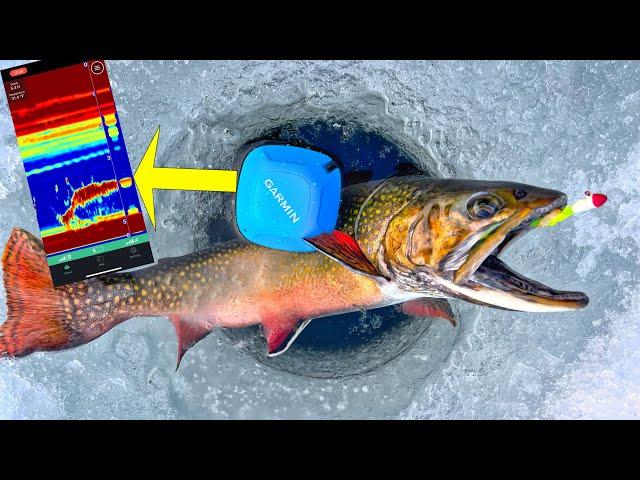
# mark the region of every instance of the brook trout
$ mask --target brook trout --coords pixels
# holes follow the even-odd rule
[[[36,351],[60,350],[82,345],[98,337],[125,320],[138,316],[167,316],[173,324],[178,338],[178,364],[187,350],[216,327],[239,328],[257,324],[262,325],[269,355],[282,354],[311,320],[332,315],[399,304],[407,314],[442,317],[456,324],[446,298],[454,298],[492,307],[529,312],[545,312],[578,309],[587,305],[588,299],[584,293],[558,291],[520,275],[509,268],[497,257],[513,240],[530,230],[532,221],[566,204],[566,196],[560,192],[517,183],[431,179],[417,174],[354,185],[343,190],[338,229],[306,240],[318,250],[302,254],[269,249],[240,240],[214,244],[209,249],[179,257],[161,259],[157,265],[130,273],[111,274],[54,289],[40,239],[25,231],[14,227],[2,257],[7,303],[7,320],[0,327],[0,355],[21,356]]]

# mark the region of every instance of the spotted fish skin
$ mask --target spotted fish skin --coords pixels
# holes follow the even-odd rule
[[[158,265],[132,273],[108,276],[71,286],[68,296],[77,300],[79,292],[86,297],[86,311],[82,310],[82,301],[75,315],[89,316],[102,308],[116,315],[182,315],[186,316],[199,315],[207,318],[208,326],[242,327],[260,323],[265,314],[303,317],[321,315],[329,308],[337,311],[364,308],[383,299],[376,282],[348,270],[320,253],[295,253],[272,250],[239,240],[219,244],[208,249],[179,257],[163,259]]]
[[[45,256],[40,240],[24,230],[14,228],[5,252],[4,272],[8,311],[7,320],[0,328],[0,354],[22,356],[38,350],[57,350],[69,348],[89,342],[127,319],[138,316],[168,316],[179,333],[192,332],[179,344],[179,359],[189,347],[216,327],[239,328],[261,323],[267,332],[291,331],[301,319],[322,317],[327,315],[369,308],[390,303],[374,280],[352,272],[320,253],[295,253],[272,250],[240,240],[217,244],[206,250],[179,257],[162,259],[157,265],[130,273],[108,275],[55,288],[51,283]],[[29,267],[31,277],[37,279],[36,284],[18,285],[16,279],[22,280],[20,266],[8,260],[17,258]],[[43,304],[33,303],[33,297],[42,295],[43,290],[47,294]],[[16,257],[7,254],[18,249]],[[53,328],[44,328],[43,324],[51,324]]]

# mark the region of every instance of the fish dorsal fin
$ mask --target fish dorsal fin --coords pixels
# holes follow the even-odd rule
[[[177,370],[186,351],[211,332],[213,328],[203,317],[194,315],[170,315],[169,318],[175,329],[178,341],[178,355],[176,369]]]
[[[277,319],[279,320],[266,320],[262,322],[265,338],[267,342],[267,353],[269,357],[275,357],[287,351],[288,349],[306,326],[310,323],[311,319],[293,321]]]
[[[446,319],[455,327],[457,324],[453,311],[447,301],[443,299],[433,298],[420,298],[418,299],[409,301],[402,304],[401,309],[402,313],[410,316],[425,317],[436,317]]]
[[[324,233],[313,237],[309,237],[304,239],[315,248],[326,255],[358,273],[363,273],[375,277],[382,277],[381,273],[371,262],[363,252],[355,239],[350,235],[337,229],[329,233]]]

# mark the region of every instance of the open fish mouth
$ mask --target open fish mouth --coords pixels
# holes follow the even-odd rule
[[[460,288],[456,288],[459,294],[476,303],[484,304],[506,309],[531,312],[572,310],[585,307],[590,301],[585,293],[557,290],[517,273],[497,257],[518,238],[532,230],[531,222],[565,206],[567,202],[566,194],[559,194],[556,198],[537,208],[523,208],[520,213],[497,228],[496,232],[475,246],[468,259],[454,275],[455,282]]]
[[[535,228],[531,226],[531,223],[555,210],[564,208],[567,203],[567,198],[565,194],[552,201],[549,205],[540,207],[533,209],[529,215],[506,235],[506,237],[493,252],[494,255],[498,255],[505,250],[507,246],[521,236]]]

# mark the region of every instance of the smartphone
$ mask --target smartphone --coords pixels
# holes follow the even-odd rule
[[[40,61],[2,70],[2,79],[44,247],[54,286],[67,284],[95,276],[148,264],[154,261],[125,143],[104,60],[80,60],[72,62],[58,62]]]

